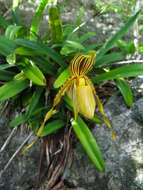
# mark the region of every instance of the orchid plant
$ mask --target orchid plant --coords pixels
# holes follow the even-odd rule
[[[1,26],[5,31],[5,35],[0,35],[0,53],[6,57],[7,63],[3,64],[0,64],[0,80],[2,83],[0,87],[0,101],[1,103],[9,99],[14,101],[18,99],[22,99],[22,106],[27,108],[24,113],[13,119],[9,124],[11,128],[22,124],[26,122],[35,133],[36,137],[32,143],[22,151],[23,153],[31,147],[35,143],[38,138],[49,135],[64,126],[65,126],[65,114],[60,113],[56,114],[58,109],[54,108],[61,102],[62,96],[65,103],[60,105],[64,110],[68,109],[74,111],[74,117],[71,117],[70,121],[72,126],[84,149],[96,167],[101,171],[105,171],[105,166],[103,158],[95,139],[83,119],[81,118],[82,116],[93,122],[103,123],[103,119],[95,114],[96,103],[103,117],[106,124],[111,129],[113,140],[117,151],[119,154],[119,149],[116,142],[114,133],[109,120],[106,116],[104,112],[103,106],[98,96],[94,87],[94,83],[101,82],[105,80],[114,80],[122,94],[128,106],[131,107],[133,102],[133,98],[131,90],[128,84],[124,79],[124,77],[129,77],[143,75],[143,64],[134,64],[119,67],[115,69],[110,69],[107,73],[105,68],[106,64],[124,59],[121,52],[111,53],[113,46],[128,30],[139,16],[141,11],[139,11],[129,19],[127,23],[122,26],[107,42],[102,45],[94,44],[87,46],[84,45],[84,41],[96,34],[89,32],[81,36],[78,35],[77,25],[67,25],[63,27],[60,17],[59,8],[55,5],[49,6],[49,1],[47,0],[42,0],[37,9],[30,28],[30,34],[28,34],[27,29],[22,22],[18,13],[20,1],[13,0],[12,9],[12,17],[14,23],[10,23],[3,15],[0,15],[0,20]],[[48,34],[42,39],[38,36],[40,20],[47,5],[49,8],[49,17],[50,35]],[[49,105],[44,105],[46,88],[49,88],[50,94],[55,96],[53,104],[49,101]],[[54,86],[55,90],[51,89],[50,88],[47,82],[51,78],[55,78]],[[79,12],[78,25],[80,25],[81,16],[81,12]],[[97,68],[103,72],[100,73],[95,72]],[[58,93],[55,89],[60,87]],[[92,78],[90,73],[92,70]]]

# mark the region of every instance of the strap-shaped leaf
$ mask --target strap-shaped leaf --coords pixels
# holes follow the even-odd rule
[[[51,134],[65,125],[65,122],[61,120],[54,120],[56,121],[49,122],[44,128],[41,134],[40,135],[41,137],[46,136],[50,134]]]
[[[14,72],[7,71],[3,70],[0,70],[0,80],[4,81],[8,81],[12,80],[15,74]]]
[[[36,42],[38,33],[40,21],[44,11],[47,5],[48,1],[49,0],[41,0],[40,4],[39,5],[36,10],[36,12],[33,18],[32,23],[30,30],[30,40],[35,40]]]
[[[18,126],[21,124],[26,122],[27,120],[27,118],[25,114],[21,114],[21,115],[15,118],[9,123],[9,127],[13,127]]]
[[[6,39],[5,37],[0,35],[0,53],[5,56],[9,55],[10,54],[14,53],[14,51],[17,47],[17,46],[14,41]]]
[[[43,91],[43,88],[41,87],[37,87],[34,93],[33,94],[32,99],[29,105],[28,110],[26,113],[26,117],[29,118],[31,116],[35,109],[37,104],[38,104],[40,97]]]
[[[86,124],[84,122],[79,116],[76,121],[72,118],[71,121],[71,123],[75,132],[81,143],[86,152],[93,163],[100,171],[104,171],[105,170],[105,166],[103,158],[95,139],[91,132],[88,128]]]
[[[105,73],[99,75],[91,81],[95,82],[93,83],[100,82],[105,80],[109,80],[123,78],[128,77],[139,76],[143,75],[143,64],[131,64],[133,65],[128,65],[117,68]]]
[[[54,84],[54,88],[58,88],[64,84],[68,79],[70,76],[71,78],[71,74],[69,70],[69,67],[68,67],[59,75]]]
[[[22,23],[19,12],[19,7],[21,0],[12,0],[12,16],[13,22],[17,25],[22,26]]]
[[[43,57],[30,57],[29,59],[33,61],[36,65],[38,65],[39,68],[45,73],[47,73],[55,77],[55,73],[57,70],[56,71],[57,67],[56,65],[52,66],[54,65],[48,60]]]
[[[76,28],[82,23],[82,19],[84,15],[84,8],[82,7],[81,6],[78,10],[78,15],[76,19],[74,24],[74,28]]]
[[[56,7],[51,7],[49,10],[49,21],[50,29],[51,39],[53,43],[63,42],[61,41],[63,41],[63,37],[62,24],[60,17],[60,13],[58,8]]]
[[[22,28],[22,26],[9,25],[6,30],[5,35],[7,38],[7,39],[12,40],[15,38],[16,38],[16,37],[18,33]]]
[[[22,80],[14,80],[10,82],[9,82],[6,84],[0,87],[0,101],[3,101],[16,95],[25,89],[29,86],[29,81],[24,79],[20,79]]]
[[[95,64],[96,66],[96,64],[101,66],[102,64],[102,66],[106,64],[121,60],[123,59],[123,55],[120,53],[109,53],[111,54],[104,55],[99,59],[98,60]]]
[[[7,28],[10,24],[9,21],[6,20],[5,17],[0,14],[0,24],[1,24],[3,28]]]
[[[97,63],[99,59],[113,46],[117,40],[119,40],[128,30],[133,24],[138,17],[141,11],[140,9],[136,14],[129,19],[127,23],[120,28],[101,48],[97,51],[96,58]],[[99,64],[95,64],[94,67],[100,66],[99,65]]]
[[[36,65],[32,64],[28,63],[30,64],[27,64],[25,68],[23,70],[24,75],[34,83],[41,86],[45,86],[46,84],[46,80],[43,74],[40,70]]]
[[[28,56],[36,56],[37,54],[37,52],[31,49],[24,47],[20,47],[16,49],[15,52],[16,54]]]
[[[80,43],[83,43],[85,41],[89,38],[95,36],[97,34],[94,32],[88,32],[86,33],[80,37],[81,38],[77,41]]]
[[[12,10],[12,15],[13,21],[16,25],[21,26],[22,26],[22,23],[19,12],[19,8],[17,7]]]
[[[43,90],[43,88],[39,87],[38,86],[33,94],[32,99],[29,105],[28,110],[25,114],[22,114],[11,121],[9,124],[10,127],[18,126],[19,125],[26,122],[32,115],[35,110],[37,104],[38,104],[41,94]]]
[[[14,67],[14,65],[4,64],[0,64],[0,70],[4,70],[8,68]]]
[[[76,52],[76,53],[80,51],[78,50],[84,50],[85,49],[83,45],[81,43],[73,41],[68,40],[64,42],[65,45],[63,47],[60,52],[62,55],[66,55],[70,54],[74,52]]]
[[[67,47],[77,50],[83,50],[86,48],[79,42],[68,40],[67,39],[64,43]]]
[[[98,48],[96,47],[101,47],[103,45],[98,43],[96,44],[91,44],[87,46],[86,47],[84,51],[82,52],[85,53],[86,53],[93,50],[94,49]]]
[[[37,42],[25,40],[23,39],[18,39],[14,41],[16,42],[15,43],[20,46],[26,47],[36,51],[37,55],[46,55],[53,59],[55,61],[56,61],[63,69],[66,65],[63,60],[61,56],[54,51],[54,50],[47,46],[43,44]]]
[[[128,106],[131,107],[133,103],[133,95],[131,89],[128,84],[124,79],[117,79],[116,82],[116,84],[124,98],[125,101]]]

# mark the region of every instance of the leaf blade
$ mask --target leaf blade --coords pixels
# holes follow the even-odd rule
[[[29,105],[28,110],[26,113],[26,117],[29,118],[31,117],[29,116],[31,116],[33,112],[36,107],[36,106],[38,103],[41,95],[43,91],[43,88],[41,87],[37,87],[34,93],[33,94],[32,99]]]
[[[95,64],[95,68],[96,66],[97,65],[101,65],[99,66],[103,65],[102,66],[115,61],[119,61],[123,59],[123,55],[120,53],[109,53],[111,54],[103,55],[100,59],[99,58]]]
[[[62,57],[51,48],[43,44],[36,42],[22,39],[19,39],[15,40],[15,43],[20,46],[26,47],[28,48],[36,51],[37,55],[46,55],[53,59],[56,63],[57,62],[63,69],[66,65],[63,60]]]
[[[11,127],[17,126],[28,121],[28,119],[32,116],[36,106],[38,103],[40,97],[43,90],[41,87],[37,87],[34,93],[33,94],[32,99],[29,105],[28,110],[26,113],[20,115],[12,120],[9,124],[10,128]]]
[[[44,128],[41,134],[39,135],[42,137],[46,136],[50,134],[51,134],[65,125],[65,122],[61,120],[54,120],[56,121],[49,122]]]
[[[59,75],[54,83],[54,88],[59,88],[61,86],[67,81],[70,76],[71,78],[71,74],[68,66],[63,72]]]
[[[16,43],[14,41],[6,39],[4,36],[0,35],[0,53],[5,56],[8,56],[10,54],[14,53],[14,52],[17,47]]]
[[[41,18],[46,7],[48,2],[48,0],[42,0],[36,10],[36,12],[33,18],[31,27],[30,28],[30,40],[35,40],[35,41],[37,40],[36,35],[38,35],[38,32]]]
[[[60,14],[59,10],[56,6],[52,6],[51,8],[50,6],[49,13],[49,23],[50,29],[51,39],[53,43],[58,43],[63,41],[63,36],[62,23],[60,18]]]
[[[34,83],[41,86],[45,86],[46,84],[46,80],[43,74],[40,70],[36,65],[32,64],[28,63],[30,64],[27,64],[25,68],[23,70],[24,75]]]
[[[4,81],[8,81],[12,80],[15,74],[16,73],[4,70],[0,70],[0,80]]]
[[[97,76],[92,80],[94,83],[99,82],[106,80],[109,80],[122,78],[129,77],[138,76],[142,76],[143,74],[143,64],[131,64],[133,65],[128,65],[117,68],[105,73],[101,74]]]
[[[125,101],[128,106],[131,107],[133,103],[133,95],[131,89],[128,84],[124,79],[117,79],[116,82],[116,84],[124,98]]]
[[[80,117],[78,117],[76,121],[73,118],[71,119],[71,123],[76,134],[85,150],[91,160],[96,167],[101,171],[105,171],[105,166],[104,161],[102,157],[101,153],[95,139],[90,131],[86,125]]]
[[[29,86],[29,81],[24,79],[20,80],[14,80],[10,82],[9,82],[6,84],[0,87],[0,101],[3,101],[16,95],[25,89]],[[9,93],[6,93],[7,92]]]

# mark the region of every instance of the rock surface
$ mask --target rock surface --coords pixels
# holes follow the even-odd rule
[[[35,143],[37,144],[37,146],[33,146],[33,148],[28,151],[22,156],[18,154],[4,173],[0,179],[0,190],[26,190],[35,183],[36,178],[37,174],[40,156],[40,150],[39,143]],[[18,128],[10,142],[6,148],[3,152],[0,152],[0,170],[2,170],[9,160],[13,154],[23,142],[26,138],[28,135],[22,128]],[[7,127],[8,121],[7,115],[4,114],[2,118],[0,120],[0,148],[1,148],[7,138],[10,134],[11,130]],[[30,142],[27,143],[30,143],[33,138],[31,136]]]

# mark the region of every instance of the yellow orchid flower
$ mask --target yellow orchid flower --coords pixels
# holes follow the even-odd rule
[[[24,149],[23,153],[31,147],[39,137],[47,121],[52,115],[55,107],[61,100],[62,96],[66,93],[68,97],[72,100],[73,107],[75,119],[77,118],[77,115],[79,111],[81,112],[84,117],[90,119],[94,117],[95,107],[97,101],[97,103],[99,110],[103,116],[105,122],[110,129],[112,133],[113,140],[117,151],[119,154],[119,150],[117,144],[116,145],[115,135],[112,129],[110,122],[106,116],[105,117],[103,106],[97,94],[96,93],[93,83],[91,81],[86,75],[92,68],[95,63],[95,52],[89,55],[78,54],[71,60],[70,65],[70,71],[72,75],[72,77],[67,80],[61,88],[57,94],[54,99],[54,102],[52,107],[47,113],[42,124],[41,125],[36,135],[36,137],[32,143]]]

